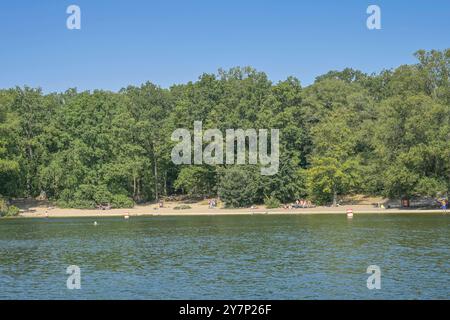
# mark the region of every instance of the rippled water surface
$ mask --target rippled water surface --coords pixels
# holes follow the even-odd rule
[[[350,221],[343,215],[271,215],[235,216],[145,217],[126,219],[118,218],[8,219],[0,220],[0,299],[319,299],[450,299],[450,281],[449,216],[437,214],[357,215]],[[369,265],[378,265],[381,269],[381,290],[368,290],[366,269]],[[68,265],[78,265],[81,270],[81,290],[69,290],[66,286]]]

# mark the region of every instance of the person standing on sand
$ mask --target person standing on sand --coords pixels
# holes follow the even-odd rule
[[[447,212],[448,200],[446,199],[442,199],[441,204],[442,204],[441,209],[445,211],[443,212]]]

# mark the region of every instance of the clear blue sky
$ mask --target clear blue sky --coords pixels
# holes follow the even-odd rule
[[[350,67],[369,72],[375,72],[407,63],[415,63],[412,53],[418,49],[442,49],[450,47],[450,0],[444,0],[373,0],[317,1],[284,0],[182,0],[178,1],[166,0],[38,0],[2,0],[0,4],[0,89],[18,85],[41,86],[45,92],[63,91],[68,88],[117,90],[130,84],[138,85],[148,80],[164,87],[197,79],[204,72],[216,72],[218,68],[249,65],[267,73],[271,80],[280,81],[291,75],[298,77],[304,86],[312,83],[315,77],[330,70]],[[382,11],[382,30],[367,30],[366,25],[366,9],[369,4],[378,4]],[[81,30],[67,30],[66,25],[66,9],[71,3],[81,6],[82,20]]]

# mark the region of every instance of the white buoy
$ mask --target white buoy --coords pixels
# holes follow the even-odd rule
[[[353,218],[353,212],[352,208],[348,208],[350,209],[347,209],[346,214],[347,212],[347,218]]]

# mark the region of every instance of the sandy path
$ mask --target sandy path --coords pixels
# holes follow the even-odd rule
[[[219,208],[209,209],[207,205],[195,204],[189,204],[190,209],[180,210],[172,209],[180,203],[168,202],[163,209],[154,204],[148,205],[138,205],[131,209],[118,209],[104,210],[92,209],[88,210],[84,209],[72,209],[50,208],[46,206],[37,206],[28,208],[20,213],[20,217],[92,217],[123,216],[127,215],[132,216],[160,216],[181,215],[185,216],[194,215],[225,215],[260,214],[345,214],[347,208],[352,208],[354,214],[365,213],[377,213],[381,214],[396,213],[443,213],[442,210],[395,209],[386,209],[376,208],[371,205],[358,205],[335,207],[322,207],[299,209],[284,209],[280,208],[274,209],[265,209],[263,205],[253,209],[249,208],[235,209],[223,209]]]

